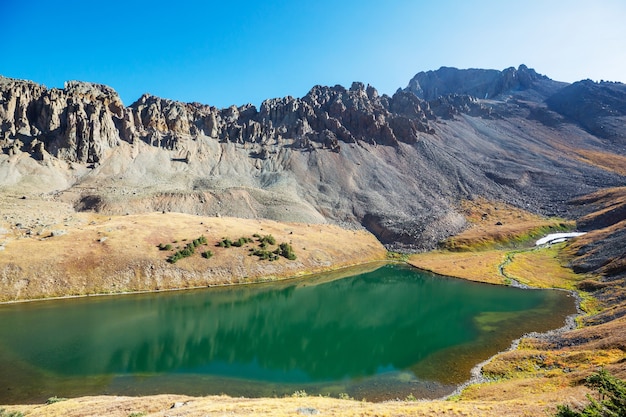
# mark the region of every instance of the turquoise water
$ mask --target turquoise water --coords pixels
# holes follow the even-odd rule
[[[255,396],[280,396],[304,389],[308,394],[348,394],[356,398],[379,399],[403,398],[410,393],[418,397],[438,397],[452,391],[455,385],[468,379],[471,367],[510,345],[511,341],[529,331],[543,331],[563,326],[565,317],[575,311],[574,301],[565,292],[530,290],[479,284],[437,276],[401,265],[385,265],[377,270],[340,279],[326,277],[269,284],[178,292],[48,301],[0,306],[0,404],[24,401],[41,401],[49,397],[100,394],[144,395],[157,393],[220,394]]]

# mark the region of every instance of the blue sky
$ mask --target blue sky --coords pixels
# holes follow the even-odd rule
[[[80,80],[107,84],[117,91],[128,106],[146,92],[163,97],[188,102],[195,101],[220,107],[252,103],[258,106],[263,99],[289,95],[301,97],[315,84],[349,86],[355,80],[371,84],[382,93],[392,94],[398,87],[405,87],[415,73],[445,67],[502,69],[523,63],[556,80],[572,82],[583,78],[626,82],[626,0],[529,0],[521,1],[463,0],[455,1],[389,0],[195,1],[56,1],[0,0],[2,27],[0,38],[0,75],[32,80],[50,87],[62,87],[65,80]]]

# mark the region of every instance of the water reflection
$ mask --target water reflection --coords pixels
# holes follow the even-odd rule
[[[491,343],[504,323],[509,330],[506,334],[508,342],[527,331],[560,327],[567,312],[553,313],[566,296],[556,291],[530,291],[477,284],[420,273],[405,266],[388,265],[369,273],[315,285],[298,282],[175,293],[38,303],[0,308],[0,345],[21,361],[57,378],[114,375],[164,376],[169,375],[207,375],[279,383],[306,383],[357,380],[391,371],[408,370],[418,374],[424,359],[436,357],[438,352],[482,341]],[[430,371],[427,377],[437,379]]]

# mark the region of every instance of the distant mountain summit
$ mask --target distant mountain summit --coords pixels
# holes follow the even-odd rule
[[[411,79],[408,86],[405,90],[411,92],[420,98],[429,101],[451,94],[468,95],[481,99],[492,99],[507,93],[524,91],[533,88],[542,91],[553,91],[564,85],[564,83],[555,82],[524,65],[520,65],[517,69],[511,67],[501,71],[485,69],[462,69],[443,67],[435,71],[420,72]]]

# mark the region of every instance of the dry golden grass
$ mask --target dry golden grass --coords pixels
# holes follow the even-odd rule
[[[586,163],[626,176],[626,157],[616,154],[598,151],[595,151],[583,149],[575,149],[574,152],[579,156],[579,160]]]
[[[559,288],[574,289],[576,284],[586,277],[583,275],[574,273],[571,269],[567,268],[566,263],[562,258],[561,250],[564,245],[557,245],[555,246],[547,247],[511,254],[511,262],[507,264],[503,267],[504,273],[508,276],[515,279],[521,283],[539,288]]]
[[[510,255],[510,248],[522,244],[526,246],[533,244],[532,239],[554,230],[560,230],[572,227],[574,223],[556,219],[548,219],[502,203],[479,199],[475,201],[466,201],[462,203],[462,208],[471,225],[468,229],[446,241],[444,245],[447,250],[411,255],[408,261],[411,265],[440,274],[481,282],[496,284],[506,283],[506,277],[501,274],[500,267]],[[531,276],[524,276],[530,285]],[[564,274],[560,267],[554,269]]]
[[[560,219],[542,217],[500,202],[492,202],[482,199],[478,199],[474,201],[464,201],[461,205],[463,212],[471,225],[468,229],[446,241],[444,245],[446,249],[458,251],[481,250],[495,248],[503,246],[508,247],[519,245],[532,240],[536,237],[555,230],[563,230],[574,227],[574,223]]]
[[[480,252],[458,252],[440,251],[411,255],[407,262],[415,267],[443,275],[466,279],[472,281],[489,283],[494,284],[503,284],[506,278],[500,274],[499,267],[506,259],[507,251],[503,250],[488,250]]]
[[[48,405],[27,405],[6,407],[8,411],[21,411],[28,417],[79,417],[96,416],[127,417],[133,413],[141,413],[147,417],[184,416],[190,417],[219,416],[273,416],[277,417],[303,415],[314,413],[324,416],[344,416],[348,417],[367,416],[389,417],[402,416],[472,416],[497,417],[505,415],[513,417],[547,415],[555,411],[556,403],[569,402],[570,398],[583,398],[584,389],[564,386],[560,391],[537,392],[529,393],[534,401],[523,401],[512,395],[510,399],[502,400],[440,401],[399,401],[376,403],[320,397],[292,397],[277,399],[232,398],[224,396],[194,397],[163,395],[136,398],[130,397],[86,397],[64,401]],[[478,397],[487,397],[491,387],[482,384],[473,392]],[[180,407],[172,408],[175,403],[179,403]],[[514,389],[520,389],[519,383]],[[505,395],[508,389],[504,387]]]
[[[621,175],[626,175],[626,157],[618,154],[582,148],[569,142],[571,138],[559,136],[553,136],[551,142],[553,146],[565,155],[573,159],[578,160],[587,164],[601,168],[605,170],[617,173]]]
[[[346,230],[332,225],[285,223],[264,220],[206,217],[175,213],[156,213],[122,216],[104,216],[91,213],[74,213],[69,220],[36,234],[25,235],[23,229],[7,226],[8,233],[0,259],[0,301],[5,301],[56,296],[158,290],[254,282],[261,280],[271,280],[321,272],[386,258],[386,250],[369,232]],[[271,262],[250,255],[250,249],[259,244],[249,244],[243,247],[220,248],[215,245],[224,238],[252,237],[254,233],[274,236],[277,243],[286,242],[291,244],[297,256],[296,260],[291,261],[284,258]],[[165,260],[175,251],[200,236],[206,236],[208,244],[197,248],[193,256],[171,264]],[[174,245],[174,251],[161,251],[156,247],[161,243]],[[209,259],[204,259],[199,252],[210,250],[215,254]],[[65,234],[51,237],[51,230],[64,230]]]

